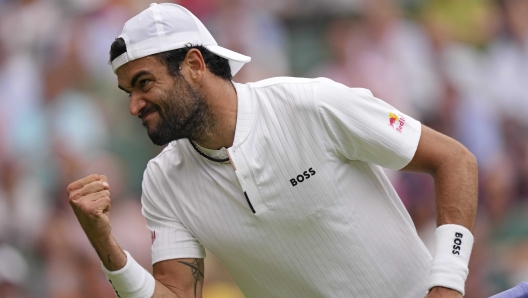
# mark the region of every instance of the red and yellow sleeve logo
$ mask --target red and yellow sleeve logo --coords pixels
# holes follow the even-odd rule
[[[399,117],[395,114],[392,112],[390,112],[389,115],[389,125],[392,127],[394,127],[394,123],[396,123],[399,119]]]
[[[401,133],[404,125],[405,125],[405,119],[403,115],[401,114],[397,115],[396,113],[390,112],[389,115],[389,125],[394,128],[395,128],[395,130]],[[395,126],[396,124],[396,128]]]

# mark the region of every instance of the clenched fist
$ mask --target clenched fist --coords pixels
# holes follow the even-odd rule
[[[111,227],[109,219],[109,214],[111,203],[109,188],[106,176],[94,174],[71,183],[67,188],[69,196],[69,202],[78,220],[92,244],[109,237],[111,232]]]

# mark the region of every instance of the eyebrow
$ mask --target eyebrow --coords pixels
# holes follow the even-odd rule
[[[131,81],[131,85],[133,89],[134,88],[137,82],[140,77],[147,74],[151,74],[151,72],[145,70],[141,70],[143,71],[140,71],[134,75]],[[126,93],[130,93],[130,91],[128,91],[123,87],[119,85],[118,84],[118,88],[126,92]]]

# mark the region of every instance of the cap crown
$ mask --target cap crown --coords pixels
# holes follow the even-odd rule
[[[232,75],[236,74],[243,64],[249,62],[251,58],[218,46],[215,40],[200,20],[184,7],[170,3],[157,4],[153,3],[146,9],[126,22],[118,38],[123,38],[127,48],[127,52],[112,60],[112,66],[115,72],[119,67],[128,62],[154,54],[184,47],[189,44],[196,45],[201,45],[207,48],[214,53],[229,60],[232,71]]]

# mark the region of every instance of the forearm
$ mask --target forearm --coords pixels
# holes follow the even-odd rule
[[[435,250],[429,283],[429,287],[432,287],[431,297],[459,297],[464,294],[464,286],[468,273],[468,264],[473,242],[472,232],[474,227],[476,217],[478,189],[478,170],[475,157],[465,148],[461,144],[453,145],[452,150],[432,173],[435,180],[437,219],[438,228],[435,234]],[[452,288],[453,293],[449,293]]]
[[[462,225],[472,232],[475,223],[477,208],[478,186],[478,170],[476,161],[473,155],[465,148],[461,147],[456,154],[446,157],[446,160],[432,173],[435,181],[436,202],[437,216],[437,225],[452,224]]]
[[[189,296],[185,296],[182,292],[175,288],[171,290],[166,286],[160,282],[156,280],[154,295],[153,294],[152,298],[184,298]]]
[[[100,239],[91,239],[90,235],[88,237],[91,243],[102,262],[105,268],[106,268],[110,271],[116,271],[124,267],[127,262],[127,258],[126,255],[112,234],[107,237]]]

